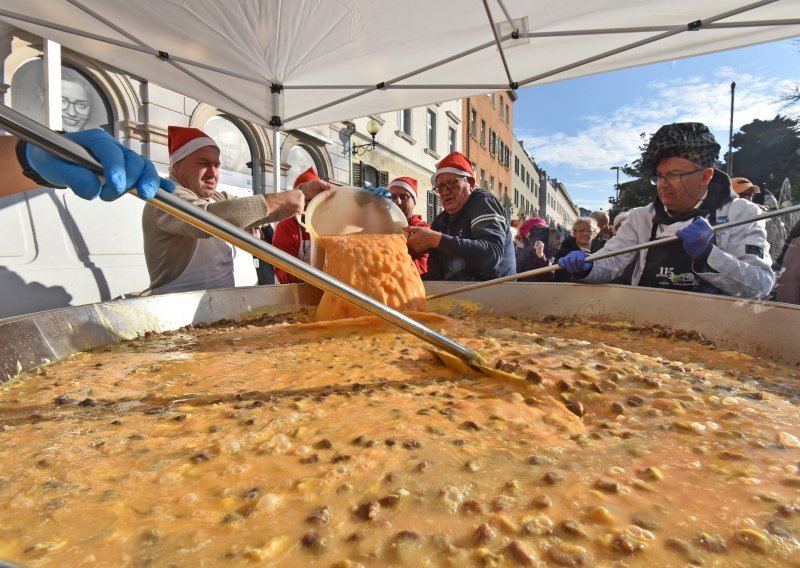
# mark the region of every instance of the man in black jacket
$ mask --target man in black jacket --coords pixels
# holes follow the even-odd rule
[[[482,281],[515,274],[516,266],[514,246],[509,228],[510,224],[500,201],[489,192],[475,187],[475,180],[470,161],[458,152],[454,152],[439,162],[434,178],[435,190],[441,198],[444,211],[435,218],[430,228],[407,227],[409,248],[417,253],[429,250],[428,271],[423,278],[427,280]]]

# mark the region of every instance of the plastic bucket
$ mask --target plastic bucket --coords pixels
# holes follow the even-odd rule
[[[319,245],[318,238],[322,236],[335,236],[361,233],[366,234],[383,234],[402,233],[403,228],[408,225],[405,215],[391,200],[377,196],[366,190],[348,186],[334,188],[319,194],[310,201],[305,213],[305,225],[312,238],[311,249],[311,265],[321,269],[324,265],[324,249]]]

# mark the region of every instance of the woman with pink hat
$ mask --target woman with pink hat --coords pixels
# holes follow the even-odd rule
[[[547,222],[543,219],[538,217],[533,217],[524,221],[519,228],[519,234],[523,243],[522,248],[518,249],[516,257],[517,265],[517,273],[533,270],[547,266],[551,263],[545,251],[545,242],[549,240],[549,230]],[[520,278],[520,281],[550,281],[554,276],[550,273],[537,277]]]

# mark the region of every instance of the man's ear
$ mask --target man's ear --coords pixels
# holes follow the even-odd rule
[[[707,168],[703,170],[703,173],[702,182],[705,186],[709,184],[712,178],[714,173],[714,169],[712,168]]]

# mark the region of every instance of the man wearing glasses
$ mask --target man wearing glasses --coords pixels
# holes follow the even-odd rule
[[[440,197],[444,211],[435,218],[430,228],[407,227],[409,249],[417,253],[429,251],[428,271],[423,277],[427,280],[482,281],[515,274],[516,266],[514,246],[509,228],[510,224],[500,201],[489,192],[475,187],[475,180],[470,161],[458,152],[453,152],[438,163],[434,178],[435,190]]]
[[[610,251],[673,235],[679,238],[678,242],[620,255],[592,263],[584,261],[587,255],[584,251],[574,251],[559,260],[559,265],[584,281],[592,283],[609,282],[620,275],[628,264],[636,259],[636,267],[630,281],[634,285],[756,298],[766,297],[772,288],[775,277],[772,269],[763,221],[735,227],[715,234],[711,225],[748,218],[761,213],[756,205],[744,199],[737,199],[727,175],[714,168],[720,147],[707,127],[700,123],[676,123],[663,126],[652,137],[642,157],[642,172],[649,175],[656,186],[658,195],[653,204],[631,210],[618,234],[607,243],[603,250]]]

